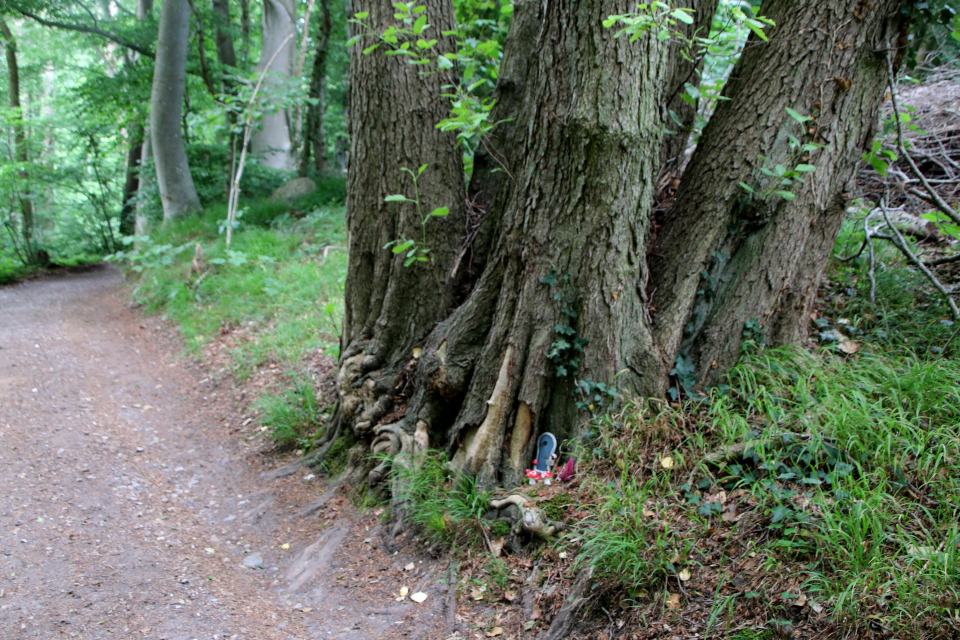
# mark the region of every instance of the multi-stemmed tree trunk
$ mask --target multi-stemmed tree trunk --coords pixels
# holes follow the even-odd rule
[[[18,174],[19,179],[18,196],[21,213],[21,234],[24,250],[24,258],[31,263],[37,261],[40,254],[34,245],[33,231],[34,223],[34,207],[30,187],[27,165],[29,161],[29,151],[27,145],[26,129],[23,121],[24,115],[21,108],[19,70],[16,40],[5,20],[0,19],[0,34],[4,42],[8,76],[8,95],[14,121],[13,128],[14,154],[17,162],[21,165]]]
[[[263,85],[264,98],[260,102],[267,108],[259,127],[253,134],[251,140],[251,150],[260,156],[260,163],[274,168],[289,169],[294,167],[289,113],[271,94],[282,90],[295,70],[296,3],[292,0],[264,0],[262,14],[262,42],[261,57],[257,69],[262,73],[270,63]]]
[[[748,321],[755,332],[769,326],[768,339],[773,345],[795,342],[803,338],[816,288],[845,212],[857,162],[872,140],[886,84],[886,55],[902,53],[910,17],[902,12],[903,0],[885,0],[868,5],[851,2],[823,4],[807,0],[774,0],[764,3],[762,13],[776,22],[766,44],[753,38],[737,63],[723,94],[727,97],[712,117],[685,174],[651,260],[656,337],[668,358],[664,366],[672,366],[675,355],[690,359],[701,382],[712,384],[737,360]],[[799,163],[816,167],[802,182],[783,187],[760,170],[794,169]],[[815,151],[798,150],[790,138],[820,146]],[[792,191],[794,199],[785,199],[773,193],[774,188]],[[787,108],[812,119],[801,124],[788,113]],[[740,186],[741,181],[755,189],[752,195]]]
[[[150,133],[158,183],[165,221],[191,213],[199,213],[201,208],[186,156],[180,122],[186,72],[187,49],[189,42],[189,30],[190,8],[188,0],[165,0],[162,4],[151,98]]]
[[[509,38],[503,64],[510,87],[509,108],[515,111],[508,172],[485,213],[493,222],[487,265],[463,303],[448,315],[449,298],[430,297],[430,268],[418,263],[406,269],[382,247],[392,234],[368,242],[367,255],[356,252],[356,238],[374,231],[374,218],[358,218],[358,198],[382,199],[384,177],[398,171],[394,152],[369,156],[359,140],[371,135],[376,142],[433,154],[430,171],[442,172],[460,163],[437,156],[438,148],[421,143],[439,117],[400,105],[427,105],[410,95],[410,88],[425,89],[413,66],[395,80],[405,88],[401,95],[386,94],[376,80],[358,73],[352,78],[351,128],[354,144],[348,205],[351,237],[351,267],[347,282],[347,311],[341,372],[342,418],[352,420],[356,434],[364,437],[378,422],[376,448],[396,449],[409,441],[448,449],[456,466],[490,481],[502,473],[515,479],[521,474],[538,431],[549,426],[560,436],[573,434],[578,415],[573,377],[613,385],[630,394],[644,392],[646,361],[655,355],[645,316],[645,240],[663,130],[658,107],[665,46],[649,35],[632,44],[601,25],[602,16],[631,10],[629,0],[553,1],[525,4],[515,17],[514,28],[532,37]],[[392,262],[394,274],[425,281],[422,286],[405,287],[394,302],[381,296],[368,321],[380,336],[376,353],[396,353],[395,362],[409,362],[406,377],[416,377],[410,397],[396,391],[396,370],[383,366],[392,360],[358,353],[349,346],[356,304],[366,302],[360,287],[388,290],[402,279],[375,277],[366,265]],[[436,13],[450,5],[437,0],[428,7],[428,22],[440,31],[447,28]],[[393,58],[366,55],[358,60],[386,69],[396,65]],[[458,282],[458,274],[442,270],[447,283]],[[354,406],[361,406],[370,413],[357,421]],[[418,359],[410,357],[414,347],[423,347]],[[462,236],[466,229],[456,224],[454,234]],[[430,242],[435,252],[448,246]],[[462,191],[448,196],[463,201]]]
[[[327,158],[323,119],[325,108],[326,84],[327,78],[326,73],[329,44],[332,28],[332,20],[328,0],[320,0],[320,16],[315,46],[315,52],[309,90],[310,101],[307,105],[302,150],[299,163],[299,175],[306,176],[310,166],[312,156],[314,169],[318,172],[325,171]]]
[[[777,23],[768,42],[753,40],[735,69],[726,97],[703,135],[654,247],[647,247],[650,214],[660,162],[677,156],[662,143],[663,117],[674,87],[696,70],[651,31],[632,43],[600,25],[605,17],[634,10],[631,0],[518,1],[503,55],[492,120],[502,122],[477,154],[466,214],[448,204],[462,202],[456,154],[433,126],[445,110],[434,89],[448,80],[416,73],[393,57],[354,51],[350,131],[353,141],[348,199],[350,258],[339,378],[340,404],[328,441],[346,426],[376,451],[395,453],[429,446],[447,451],[454,467],[488,482],[516,483],[531,456],[536,434],[549,429],[561,438],[575,436],[586,414],[581,408],[613,386],[625,397],[663,396],[675,357],[691,358],[709,383],[734,362],[750,319],[770,325],[770,340],[796,339],[806,324],[811,297],[837,231],[856,160],[870,140],[883,94],[885,54],[902,50],[907,18],[901,12],[902,0],[839,6],[771,0],[762,11]],[[427,223],[435,268],[416,263],[407,268],[383,246],[417,228],[411,205],[383,204],[386,194],[411,191],[397,179],[398,168],[429,164],[419,196],[426,209],[446,204],[459,217]],[[805,182],[773,187],[760,169],[767,168],[802,166]],[[430,0],[426,15],[439,32],[450,27],[447,0]],[[368,0],[353,10],[370,10],[370,27],[383,31],[393,11]],[[694,23],[708,24],[716,3],[703,2]],[[814,118],[800,125],[786,108]],[[790,188],[793,199],[772,193]]]

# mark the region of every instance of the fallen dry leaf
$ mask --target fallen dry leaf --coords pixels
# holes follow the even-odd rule
[[[679,608],[680,604],[680,593],[675,593],[669,595],[666,600],[667,607],[671,609],[675,609]]]
[[[483,592],[479,589],[475,589],[471,591],[471,597],[475,600],[482,600],[484,596]]]
[[[508,602],[512,602],[516,600],[517,596],[516,592],[510,590],[504,591],[503,598]]]
[[[503,628],[498,626],[490,630],[486,635],[488,637],[494,637],[499,636],[503,634]]]
[[[807,603],[807,597],[805,594],[801,593],[795,601],[794,604],[795,606],[802,607]]]
[[[686,567],[679,572],[678,577],[680,580],[685,582],[691,580],[691,572]]]
[[[660,462],[661,466],[666,469],[671,469],[674,465],[673,457],[667,456],[662,458]]]
[[[656,516],[655,512],[654,511],[645,509],[642,513],[646,517],[652,518]]]
[[[418,604],[423,602],[427,599],[428,595],[423,592],[416,592],[410,595],[410,599]]]
[[[497,537],[489,542],[491,552],[495,557],[499,557],[501,554],[503,546],[505,541],[503,537]]]
[[[528,631],[536,624],[534,620],[529,620],[524,623],[524,630]]]
[[[281,545],[280,544],[280,548],[286,550],[290,548],[290,544],[289,543],[285,543]]]
[[[837,348],[844,353],[850,355],[855,353],[859,351],[860,346],[857,342],[853,341],[843,341],[838,344]]]

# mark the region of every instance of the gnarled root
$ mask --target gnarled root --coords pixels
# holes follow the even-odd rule
[[[543,510],[535,506],[525,497],[519,494],[512,494],[501,499],[491,501],[490,506],[494,509],[502,509],[511,505],[517,507],[520,511],[520,517],[514,527],[516,533],[520,529],[544,540],[552,540],[555,534],[562,530],[563,524],[549,519]]]

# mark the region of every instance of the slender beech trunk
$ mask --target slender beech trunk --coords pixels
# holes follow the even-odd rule
[[[136,201],[142,179],[140,172],[145,144],[145,130],[143,118],[138,116],[131,124],[128,138],[129,142],[127,154],[126,177],[124,186],[119,228],[121,235],[132,235],[136,233],[137,224],[136,220],[138,208]],[[136,16],[139,21],[147,20],[152,12],[153,0],[138,0],[136,6]],[[138,54],[128,50],[125,54],[125,65],[130,66],[136,63]]]
[[[265,78],[263,89],[266,95],[261,102],[269,104],[271,90],[281,89],[294,72],[296,49],[294,39],[288,37],[296,34],[296,0],[264,0],[262,19],[262,49],[258,70],[262,71],[278,49],[284,47],[276,57]],[[274,168],[289,169],[294,167],[289,113],[284,109],[269,111],[261,118],[260,125],[251,138],[251,151],[261,155],[260,163]]]
[[[306,115],[303,136],[303,149],[299,164],[299,175],[306,176],[310,165],[312,155],[314,168],[318,173],[326,170],[327,157],[323,118],[325,109],[326,71],[330,37],[332,30],[332,21],[329,6],[329,0],[320,0],[320,13],[314,59],[308,96],[316,103],[309,103],[306,108]]]
[[[249,5],[249,0],[240,0],[241,17],[242,53],[242,59],[245,64],[249,58],[250,38],[250,33],[251,29]]]
[[[162,4],[151,99],[150,125],[157,180],[164,212],[164,221],[187,214],[200,212],[201,208],[187,161],[181,127],[181,111],[183,102],[189,29],[190,7],[187,0],[165,0]]]
[[[121,235],[134,235],[136,224],[135,220],[136,214],[135,198],[139,189],[140,179],[140,169],[144,139],[144,130],[141,122],[137,121],[130,125],[126,167],[126,177],[123,190],[123,198],[121,210],[119,231]]]
[[[237,67],[237,61],[231,28],[232,23],[229,0],[212,0],[212,8],[215,18],[215,41],[218,60],[222,67]]]
[[[142,197],[136,201],[135,212],[135,224],[134,235],[139,236],[145,236],[149,234],[151,229],[151,222],[149,212],[149,205]],[[146,193],[156,176],[156,172],[142,171],[138,171],[138,194],[142,194]],[[148,160],[153,159],[153,153],[150,135],[145,135],[141,149],[141,166]]]
[[[39,254],[35,249],[33,236],[34,218],[34,210],[29,181],[29,173],[26,166],[29,161],[24,115],[21,108],[19,70],[17,55],[17,43],[5,20],[0,19],[0,34],[4,40],[8,74],[8,86],[9,100],[15,120],[13,125],[14,133],[15,159],[21,166],[18,173],[21,182],[18,195],[21,213],[21,231],[25,254],[28,260],[34,262]]]
[[[373,450],[400,450],[426,445],[448,449],[455,466],[489,483],[502,476],[507,484],[520,478],[539,431],[548,428],[561,437],[573,434],[578,421],[573,378],[618,385],[627,395],[642,393],[646,384],[644,370],[653,353],[651,333],[644,320],[645,242],[663,129],[657,105],[663,80],[663,44],[647,36],[632,44],[601,25],[604,16],[632,10],[632,0],[550,0],[540,3],[522,3],[520,30],[533,37],[509,38],[499,96],[508,96],[517,123],[503,133],[520,145],[509,152],[510,173],[507,197],[494,196],[489,214],[499,222],[486,267],[467,299],[423,340],[422,328],[433,325],[401,306],[402,297],[377,306],[374,328],[391,339],[378,348],[423,346],[411,395],[395,410],[393,423],[379,425]],[[412,113],[366,78],[354,76],[354,94],[352,135],[383,137]],[[383,380],[380,388],[349,382],[380,366],[347,348],[341,361],[341,406],[391,402],[396,392],[395,375]],[[365,103],[372,100],[395,107],[399,116],[377,128],[364,112]],[[362,154],[355,137],[352,174],[371,172],[382,159]],[[349,270],[376,288],[390,289],[398,274],[382,279],[352,262]],[[379,237],[367,257],[351,252],[351,261],[384,260]],[[372,231],[370,221],[351,219],[351,236]],[[392,144],[410,146],[417,143],[400,133],[388,137]],[[369,432],[383,413],[369,415],[364,429]],[[348,199],[368,192],[351,183]],[[359,297],[347,288],[348,308]],[[409,301],[418,296],[414,288],[403,293]],[[346,327],[353,329],[353,315],[348,309]],[[376,65],[389,65],[388,58],[378,57]],[[442,306],[432,316],[444,316]]]
[[[691,358],[700,381],[711,385],[738,359],[746,323],[755,321],[768,330],[768,343],[781,344],[803,338],[814,293],[843,218],[858,158],[871,143],[885,89],[887,51],[902,53],[909,21],[903,0],[883,0],[867,5],[855,2],[819,3],[809,0],[774,0],[764,3],[760,12],[776,22],[767,44],[751,38],[723,93],[731,100],[722,102],[708,125],[679,187],[677,200],[659,236],[659,245],[651,257],[655,334],[665,353],[664,369],[671,367],[675,356]],[[794,167],[800,162],[817,168],[792,189],[796,199],[751,196],[738,183],[750,184],[758,194],[775,188],[760,168]],[[810,153],[796,153],[788,136],[823,146]],[[786,108],[814,118],[801,126],[787,113]]]

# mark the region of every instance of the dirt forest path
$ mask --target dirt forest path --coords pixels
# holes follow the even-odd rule
[[[246,422],[230,383],[212,381],[200,367],[176,358],[177,346],[168,327],[131,309],[118,271],[103,266],[86,272],[37,280],[0,290],[0,638],[165,639],[306,639],[447,638],[443,567],[401,552],[393,555],[378,549],[376,511],[358,515],[336,488],[328,491],[303,468],[289,475],[271,473],[262,456],[245,447],[240,427]],[[423,605],[394,599],[401,586],[431,594]]]

